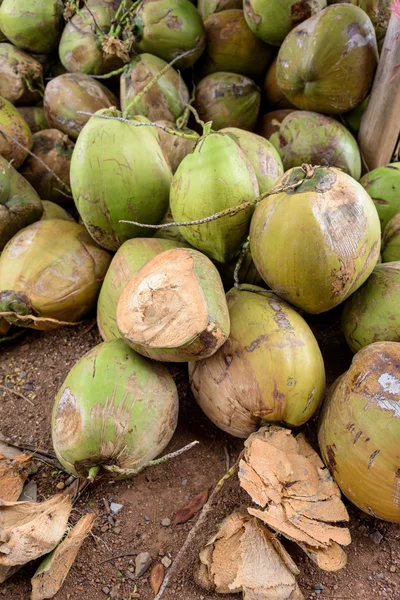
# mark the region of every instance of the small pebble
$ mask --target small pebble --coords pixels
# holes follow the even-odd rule
[[[151,520],[150,516],[146,515],[145,514],[144,518],[146,522],[150,522]]]
[[[322,584],[319,583],[314,585],[314,592],[318,595],[322,593],[323,589],[323,588]]]
[[[171,520],[169,518],[165,518],[161,520],[161,525],[164,527],[169,527],[171,524]]]
[[[56,488],[56,489],[60,490],[63,490],[65,487],[65,483],[63,481],[59,481],[61,482],[57,483]]]
[[[113,514],[117,514],[120,512],[124,505],[112,502],[110,505],[110,510]]]
[[[103,586],[102,591],[105,595],[108,595],[110,593],[110,589],[108,587],[104,587]]]
[[[147,571],[151,564],[152,560],[151,555],[147,552],[142,552],[136,557],[135,562],[135,577],[138,578],[140,577]]]
[[[182,481],[182,484],[183,486],[187,485],[188,481],[189,480],[185,479]]]
[[[115,525],[114,519],[110,516],[108,516],[107,519],[108,522],[113,528]]]
[[[389,570],[390,570],[391,573],[395,573],[396,571],[396,567],[393,565],[391,565]]]
[[[167,568],[169,568],[171,566],[172,562],[172,560],[166,556],[164,556],[161,561],[162,564]]]
[[[378,531],[373,531],[369,536],[369,537],[375,544],[379,545],[381,542],[383,538],[383,535]]]
[[[115,527],[114,529],[114,533],[118,535],[119,534],[121,533],[121,528],[119,527]]]
[[[384,579],[384,575],[383,573],[379,573],[375,576],[379,579]]]

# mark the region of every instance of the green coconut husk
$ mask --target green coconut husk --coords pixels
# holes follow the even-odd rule
[[[0,84],[0,95],[15,105],[34,104],[40,100],[43,94],[44,87],[43,78],[43,70],[41,64],[31,56],[25,52],[8,43],[0,43],[0,69],[1,73]]]
[[[340,116],[344,121],[344,122],[347,127],[352,133],[357,134],[359,131],[362,117],[367,107],[369,99],[368,95],[361,103],[352,110]]]
[[[14,167],[19,168],[29,154],[27,150],[31,150],[33,143],[33,136],[27,124],[17,109],[9,101],[4,98],[0,97],[0,135],[0,155],[4,157],[8,162],[12,161]]]
[[[243,4],[242,0],[198,0],[197,4],[197,8],[201,16],[204,18],[214,13],[231,9],[242,9]]]
[[[392,217],[400,211],[400,162],[396,162],[385,166],[379,167],[371,171],[362,177],[360,181],[361,184],[373,200],[379,215],[382,231],[383,231]]]
[[[263,88],[264,88],[265,96],[269,106],[272,109],[280,110],[287,109],[295,109],[294,105],[288,100],[279,87],[276,78],[277,57],[275,57],[268,70],[265,76]]]
[[[18,111],[21,115],[27,124],[32,134],[34,134],[41,130],[49,128],[46,118],[44,110],[43,105],[37,106],[18,106]]]
[[[58,219],[75,222],[75,219],[63,208],[57,204],[53,202],[45,200],[42,200],[43,212],[43,216],[42,214],[41,220],[45,220]]]
[[[382,238],[382,247],[381,251],[382,255],[382,262],[400,261],[400,211],[390,220],[384,230]]]

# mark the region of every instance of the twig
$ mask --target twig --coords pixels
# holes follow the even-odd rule
[[[229,471],[230,467],[230,458],[228,450],[226,445],[224,446],[224,450],[226,461],[226,470]]]
[[[48,317],[37,317],[33,315],[21,315],[13,311],[5,311],[0,313],[0,317],[13,317],[19,320],[31,320],[35,322],[52,323],[63,326],[74,326],[79,325],[86,322],[86,320],[79,321],[75,322],[70,322],[60,321],[56,319]]]
[[[27,402],[32,406],[35,406],[35,404],[28,398],[21,393],[16,391],[1,384],[0,385],[0,389],[10,392],[19,397],[23,399]]]
[[[37,453],[32,455],[32,459],[33,458],[37,461],[41,462],[59,470],[69,475],[70,474],[56,459],[46,458],[41,458]]]
[[[99,565],[105,564],[105,563],[113,561],[119,558],[127,557],[136,556],[139,554],[139,550],[135,552],[123,553],[106,559],[97,563]]]
[[[12,443],[7,439],[9,438],[5,438],[5,443],[12,448],[28,450],[34,453],[50,459],[56,459],[56,456],[46,451],[37,449],[37,447],[31,444],[28,444],[21,441],[17,441],[17,443]]]

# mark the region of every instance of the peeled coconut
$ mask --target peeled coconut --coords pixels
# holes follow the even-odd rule
[[[33,134],[49,127],[45,115],[43,105],[38,105],[34,106],[18,106],[18,111],[23,118],[26,122],[29,128]]]
[[[325,394],[325,373],[323,359],[315,337],[304,319],[289,305],[274,294],[256,286],[247,286],[246,291],[230,290],[227,295],[231,331],[228,339],[214,356],[189,364],[189,377],[192,391],[197,402],[208,417],[222,430],[237,437],[245,438],[267,422],[281,422],[294,427],[304,424],[317,410]]]
[[[400,344],[395,342],[377,342],[367,346],[355,355],[348,371],[335,382],[330,395],[325,402],[320,420],[318,436],[319,445],[324,461],[344,495],[359,508],[371,516],[400,524],[400,506],[398,500],[398,485],[400,422]]]
[[[342,327],[347,343],[354,353],[373,342],[388,341],[400,342],[400,261],[381,264],[376,266],[367,280],[345,303],[342,315]]]
[[[75,219],[63,208],[57,204],[50,201],[42,200],[43,212],[41,219],[42,220],[58,219],[75,222]]]
[[[136,353],[120,339],[100,344],[91,350],[78,361],[68,374],[56,397],[52,415],[52,439],[55,452],[60,463],[74,475],[94,477],[99,470],[113,479],[128,478],[162,452],[169,442],[176,428],[178,415],[178,393],[172,377],[163,366],[149,361]]]
[[[379,215],[382,232],[394,215],[400,212],[400,162],[396,162],[388,165],[376,168],[363,176],[360,181],[361,184],[373,200]]]
[[[43,70],[41,65],[35,58],[23,51],[8,43],[0,43],[0,69],[1,73],[0,84],[0,95],[15,105],[35,103],[41,99],[41,95],[44,88],[43,77]]]
[[[382,262],[384,263],[394,261],[400,261],[400,213],[397,213],[389,222],[385,228],[383,233],[382,242],[382,247],[381,251],[382,255]]]
[[[0,97],[0,156],[4,157],[8,162],[12,161],[14,168],[19,168],[28,155],[28,150],[31,150],[33,143],[33,136],[26,122],[18,111],[9,101],[4,98]],[[18,144],[12,139],[13,137],[18,143]]]
[[[292,111],[282,122],[278,131],[270,137],[270,142],[277,150],[282,160],[285,171],[292,168],[306,164],[336,167],[341,169],[356,180],[361,178],[361,156],[356,140],[346,128],[336,120],[330,117],[307,111]]]
[[[172,173],[175,173],[179,165],[187,155],[193,152],[198,139],[200,139],[200,135],[194,131],[185,127],[178,129],[173,122],[162,120],[156,120],[157,123],[181,133],[188,134],[197,139],[186,139],[178,135],[174,135],[166,132],[161,129],[157,129],[160,145],[164,154],[168,160],[171,167]]]
[[[223,11],[230,9],[241,9],[243,5],[242,0],[198,0],[197,4],[197,8],[201,16],[204,18],[211,14],[218,12]]]
[[[58,129],[68,135],[71,139],[76,140],[84,125],[90,120],[90,115],[78,114],[78,112],[85,112],[93,114],[102,108],[118,107],[118,100],[111,91],[99,82],[88,75],[80,73],[66,73],[51,80],[45,88],[44,103],[45,114],[50,128]]]
[[[67,135],[56,129],[45,129],[34,134],[32,151],[35,156],[29,156],[21,167],[20,172],[25,178],[34,188],[41,198],[45,198],[61,204],[71,204],[72,200],[69,184],[69,175],[71,158],[74,147],[74,143],[70,141]],[[52,173],[35,157],[38,157],[54,172]],[[57,174],[57,179],[53,173]]]
[[[295,108],[293,104],[288,100],[279,87],[276,78],[277,57],[275,57],[268,70],[265,76],[264,83],[264,90],[266,99],[268,103],[271,108],[280,109],[284,109]]]
[[[368,278],[377,262],[380,251],[380,227],[378,215],[372,201],[361,185],[348,175],[338,169],[321,167],[305,169],[298,167],[287,172],[277,185],[288,186],[299,186],[266,198],[255,209],[250,228],[250,246],[253,259],[257,268],[264,280],[275,293],[308,313],[316,314],[330,310],[345,300]]]
[[[132,278],[121,293],[117,308],[117,325],[122,337],[127,344],[142,355],[157,360],[181,362],[203,358],[214,354],[226,340],[229,334],[229,315],[222,283],[216,268],[207,257],[193,249],[185,248],[177,248],[160,253],[143,266]]]
[[[277,82],[286,97],[298,108],[328,114],[338,114],[346,112],[354,108],[365,99],[371,88],[378,60],[378,52],[374,28],[367,14],[360,8],[347,4],[335,4],[319,12],[291,31],[280,48],[277,65]]]
[[[194,105],[201,119],[206,122],[212,122],[213,129],[217,130],[227,127],[235,127],[247,130],[253,131],[257,121],[261,98],[260,90],[253,80],[238,74],[223,72],[218,72],[207,76],[201,80],[197,86]]]
[[[22,230],[13,237],[4,249],[0,257],[0,312],[10,312],[37,317],[50,318],[50,321],[39,321],[31,319],[22,319],[15,316],[6,316],[9,322],[39,330],[47,330],[57,328],[60,324],[51,320],[75,322],[95,306],[100,288],[111,259],[110,255],[95,243],[82,225],[64,220],[40,220]]]

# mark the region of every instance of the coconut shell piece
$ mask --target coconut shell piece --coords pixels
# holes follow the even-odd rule
[[[14,457],[7,457],[0,451],[0,500],[11,502],[18,500],[23,488],[24,483],[31,471],[30,471],[32,463],[31,455],[21,454]]]
[[[92,529],[95,519],[95,515],[88,513],[80,519],[73,529],[70,530],[64,540],[42,561],[31,580],[32,588],[31,600],[43,600],[53,598],[56,593],[60,590],[79,551],[85,539]]]
[[[205,589],[223,594],[243,591],[243,597],[247,600],[302,600],[303,596],[297,584],[295,577],[299,572],[297,567],[275,536],[256,519],[249,517],[243,510],[231,514],[223,522],[216,536],[210,540],[206,546],[199,554],[199,561],[195,574],[196,582]]]
[[[298,544],[311,559],[323,570],[335,571],[344,567],[346,563],[346,555],[341,547],[352,543],[349,530],[335,524],[349,519],[347,511],[340,497],[339,489],[318,455],[307,442],[302,433],[295,437],[290,430],[274,426],[262,428],[247,439],[243,456],[239,464],[239,478],[241,487],[246,490],[256,504],[262,508],[248,507],[248,513],[262,521],[275,531]]]

